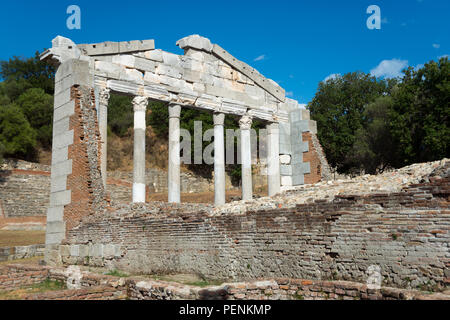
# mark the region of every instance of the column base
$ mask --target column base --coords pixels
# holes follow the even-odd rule
[[[132,195],[133,199],[133,203],[145,203],[145,200],[146,188],[145,184],[139,183],[134,183],[133,186]]]

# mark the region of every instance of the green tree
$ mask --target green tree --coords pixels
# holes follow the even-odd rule
[[[358,129],[355,136],[355,141],[352,154],[354,158],[354,162],[360,164],[361,169],[364,169],[366,173],[375,174],[378,170],[383,171],[386,167],[391,166],[395,163],[395,154],[396,146],[392,138],[390,130],[390,123],[389,112],[393,104],[393,99],[389,96],[380,96],[373,102],[366,106],[363,115],[363,121],[366,125]]]
[[[55,69],[52,65],[45,61],[40,61],[39,52],[36,52],[34,57],[28,58],[21,58],[15,56],[7,61],[0,61],[0,77],[9,85],[12,96],[10,95],[11,100],[15,100],[21,93],[30,88],[41,88],[48,94],[54,94],[54,85]],[[18,88],[24,91],[17,93]]]
[[[3,154],[4,156],[5,149],[2,143],[0,141],[0,165],[2,164],[4,159],[3,158]]]
[[[53,100],[52,96],[44,92],[44,90],[40,88],[30,88],[15,101],[15,103],[23,112],[31,126],[37,132],[37,139],[41,146],[47,149],[51,148],[52,138]]]
[[[312,119],[317,121],[318,135],[330,164],[338,169],[339,172],[348,172],[359,167],[357,160],[354,156],[352,151],[356,138],[356,133],[360,130],[365,127],[367,121],[364,117],[365,106],[375,101],[379,96],[388,94],[395,82],[389,81],[379,80],[372,76],[361,72],[353,72],[320,83],[316,94],[312,101],[308,106]]]
[[[4,148],[4,156],[15,157],[27,160],[33,160],[36,155],[35,151],[36,141],[36,134],[35,132],[28,122],[25,116],[19,108],[15,106],[0,107],[0,144],[2,144]]]
[[[111,94],[110,99],[108,105],[108,126],[111,131],[118,136],[121,137],[125,136],[128,130],[133,127],[134,116],[133,109],[132,101],[132,97],[128,96],[121,95],[115,94]]]
[[[0,82],[0,107],[3,106],[9,105],[11,102],[11,101],[6,92],[6,88],[4,83],[2,82]]]
[[[437,62],[431,61],[418,71],[411,67],[404,71],[404,76],[402,81],[392,94],[394,101],[390,114],[390,123],[392,135],[398,145],[396,166],[402,166],[417,162],[431,161],[450,156],[450,64],[446,56]]]

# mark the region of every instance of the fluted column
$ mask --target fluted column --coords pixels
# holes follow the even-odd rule
[[[242,200],[251,200],[253,196],[252,193],[252,178],[251,155],[251,138],[250,131],[252,123],[252,117],[246,115],[241,118],[239,122],[240,126],[241,138],[240,144],[241,144],[242,179]]]
[[[174,104],[170,104],[168,108],[169,108],[169,155],[168,178],[168,203],[181,203],[181,194],[180,189],[181,189],[180,166],[180,122],[181,106]]]
[[[134,150],[133,157],[134,161],[133,182],[133,203],[145,203],[145,193],[146,189],[145,184],[145,141],[146,119],[146,111],[148,103],[148,99],[146,97],[138,96],[133,99],[134,117]]]
[[[268,195],[273,196],[280,192],[280,168],[279,145],[279,123],[272,123],[267,125],[267,164],[268,186]]]
[[[213,117],[214,121],[214,177],[215,191],[214,189],[215,197],[215,205],[217,206],[225,204],[226,200],[225,195],[225,166],[224,133],[224,123],[225,115],[222,113],[214,113]]]
[[[101,172],[103,184],[106,191],[107,171],[107,119],[108,105],[110,97],[110,89],[102,88],[99,93],[99,102],[98,107],[99,115],[99,127],[101,142]]]

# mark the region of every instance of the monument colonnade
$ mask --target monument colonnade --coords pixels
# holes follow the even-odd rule
[[[134,120],[133,177],[132,203],[144,203],[146,196],[145,173],[145,159],[146,149],[145,145],[146,127],[146,114],[148,103],[148,98],[144,96],[135,96],[133,100]],[[169,140],[168,179],[168,203],[181,203],[181,183],[180,130],[181,105],[169,103],[168,107],[169,113]],[[225,154],[224,127],[225,113],[213,112],[214,126],[214,179],[215,205],[222,205],[226,203],[225,174]],[[240,132],[240,150],[242,170],[242,200],[251,200],[253,196],[252,185],[252,178],[251,137],[250,131],[252,123],[252,117],[244,114],[239,120]],[[279,130],[278,123],[268,123],[267,128],[267,161],[268,193],[271,197],[280,191]],[[106,189],[107,166],[107,112],[110,93],[110,88],[101,88],[99,95],[99,126],[102,143],[101,152],[102,158],[101,167],[103,183]]]

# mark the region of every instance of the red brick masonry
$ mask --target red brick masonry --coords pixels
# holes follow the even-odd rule
[[[80,282],[81,288],[77,289],[52,291],[36,294],[25,295],[23,299],[30,300],[104,300],[108,299],[159,300],[197,299],[204,300],[246,300],[250,299],[261,300],[295,299],[304,300],[328,299],[333,300],[450,300],[450,293],[434,293],[384,287],[380,289],[369,289],[366,284],[344,281],[313,281],[309,280],[280,278],[248,282],[230,283],[203,288],[170,282],[150,280],[142,277],[136,277],[120,278],[112,276],[94,274],[89,272],[83,272]],[[40,266],[7,265],[0,267],[0,291],[13,290],[41,282],[47,279],[66,282],[68,277],[65,269]]]

